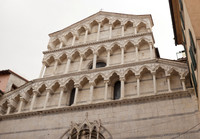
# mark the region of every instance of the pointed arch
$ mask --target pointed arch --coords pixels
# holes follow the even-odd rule
[[[142,33],[147,32],[147,24],[143,21],[141,22],[137,25],[137,33]]]

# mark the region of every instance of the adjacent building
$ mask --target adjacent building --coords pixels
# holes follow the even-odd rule
[[[199,128],[200,116],[194,90],[191,86],[187,64],[183,61],[178,61],[159,58],[159,51],[154,46],[155,43],[152,30],[153,22],[151,15],[134,15],[114,13],[101,11],[70,26],[56,32],[49,34],[50,38],[48,45],[48,50],[43,52],[44,56],[42,61],[43,65],[39,78],[31,81],[20,87],[4,95],[0,99],[0,139],[21,138],[44,138],[53,139],[57,138],[64,139],[109,139],[158,138],[188,138],[197,139],[200,135]]]
[[[21,76],[10,70],[1,70],[0,73],[0,91],[1,95],[5,94],[5,93],[16,89],[24,84],[28,82],[28,80],[27,80]]]
[[[200,40],[200,25],[199,27],[200,21],[200,11],[199,7],[200,5],[200,1],[198,0],[169,0],[170,7],[172,20],[175,40],[175,44],[178,45],[183,45],[185,50],[186,55],[187,57],[188,65],[190,72],[191,79],[197,96],[200,96],[200,68]],[[200,97],[198,97],[199,105],[199,109],[200,107]]]

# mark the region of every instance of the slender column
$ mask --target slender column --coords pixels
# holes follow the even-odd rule
[[[151,43],[149,44],[150,50],[150,58],[152,59],[153,58],[153,54],[152,45]]]
[[[168,87],[168,91],[171,92],[171,90],[170,79],[170,75],[167,75],[167,79]]]
[[[153,84],[154,90],[154,94],[158,93],[157,92],[156,79],[156,72],[152,72],[153,78]]]
[[[65,69],[64,73],[68,73],[71,61],[71,59],[72,58],[68,57],[67,64],[65,68]]]
[[[182,88],[183,86],[183,91],[186,91],[185,80],[185,78],[181,78]]]
[[[140,96],[140,75],[136,75],[137,83],[137,96]]]
[[[79,90],[79,84],[75,84],[75,92],[74,105],[78,104],[77,103],[77,98]]]
[[[97,131],[97,139],[99,139],[99,131]]]
[[[72,46],[74,46],[76,37],[74,34],[72,42]]]
[[[42,64],[42,68],[41,69],[39,78],[42,78],[43,76],[44,71],[45,67],[46,67],[44,61]]]
[[[58,63],[58,60],[56,58],[53,70],[53,75],[55,75]]]
[[[124,25],[122,25],[122,38],[124,35]]]
[[[112,37],[112,24],[110,24],[109,31],[109,39],[113,38]]]
[[[91,134],[92,130],[89,134],[89,139],[91,139]]]
[[[109,80],[104,80],[105,87],[104,100],[107,100],[108,94],[108,86]]]
[[[136,57],[136,61],[140,60],[139,59],[138,50],[138,45],[135,46]]]
[[[121,47],[121,64],[124,64],[124,47]]]
[[[8,104],[8,106],[7,110],[6,115],[10,114],[10,113],[12,106],[11,104]]]
[[[137,28],[134,24],[133,26],[134,34],[137,34]]]
[[[48,101],[50,93],[52,94],[53,92],[53,90],[49,88],[50,89],[47,89],[46,97],[45,100],[44,104],[43,109],[47,109],[46,108]]]
[[[99,21],[98,28],[97,37],[97,41],[99,41],[100,34],[100,30],[101,24]]]
[[[61,88],[61,90],[58,103],[58,107],[61,107],[61,104],[64,91],[65,87],[63,86],[59,88]]]
[[[79,67],[78,71],[81,71],[83,59],[83,56],[85,55],[81,54],[80,56],[80,60]]]
[[[24,105],[26,100],[22,97],[20,97],[20,102],[18,110],[18,113],[20,113],[22,109],[23,105]]]
[[[94,82],[90,82],[90,96],[89,103],[92,103],[93,99],[93,92],[95,83]]]
[[[121,84],[121,99],[125,98],[124,97],[124,93],[125,95],[124,90],[124,84],[125,78],[123,77],[120,78]]]
[[[60,44],[59,48],[62,48],[63,46],[63,42],[60,42]]]
[[[88,42],[87,41],[88,29],[86,29],[84,40],[84,43]]]
[[[108,67],[110,64],[110,50],[108,48],[107,53],[107,62],[106,66]]]
[[[31,112],[33,109],[33,108],[37,94],[40,92],[36,91],[33,91],[33,97],[31,101],[30,110]]]
[[[93,61],[93,69],[96,69],[96,64],[97,56],[97,52],[94,52]]]

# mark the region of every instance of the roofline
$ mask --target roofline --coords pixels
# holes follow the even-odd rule
[[[1,70],[0,72],[0,75],[9,74],[13,74],[17,76],[27,82],[28,82],[28,80],[16,73],[9,69],[5,70]]]
[[[152,20],[152,15],[151,14],[137,15],[128,14],[120,13],[110,12],[100,11],[83,19],[79,21],[74,23],[75,24],[72,24],[69,26],[60,30],[49,34],[49,37],[52,37],[56,34],[69,28],[74,26],[74,25],[79,23],[83,21],[92,17],[93,16],[100,14],[100,15],[103,14],[113,14],[131,16],[140,16],[138,17],[149,16],[151,18],[151,22],[152,26],[154,26],[153,19]]]

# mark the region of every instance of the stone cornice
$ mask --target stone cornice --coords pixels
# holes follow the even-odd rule
[[[153,34],[152,32],[148,32],[146,33],[141,33],[133,35],[126,36],[122,37],[118,37],[110,39],[102,40],[91,42],[89,42],[85,44],[80,44],[72,46],[70,46],[66,47],[53,50],[45,51],[43,51],[43,54],[45,54],[57,52],[65,50],[74,49],[83,47],[87,47],[91,45],[94,45],[103,43],[108,42],[112,42],[118,40],[125,40],[131,38],[142,36],[147,35],[151,35],[153,39],[154,44],[155,43],[154,36],[153,38]]]
[[[42,109],[40,110],[29,112],[16,113],[7,115],[2,115],[0,116],[0,120],[15,119],[27,117],[40,115],[44,115],[60,113],[73,111],[78,110],[86,110],[94,108],[98,108],[105,107],[121,105],[132,104],[144,103],[149,102],[163,100],[169,99],[173,99],[185,97],[189,97],[194,96],[194,92],[192,88],[191,88],[186,91],[178,91],[163,93],[155,95],[145,95],[138,97],[131,98],[127,98],[120,100],[110,100],[102,102],[87,104],[78,105],[70,106],[66,106],[59,108],[54,108],[43,110]]]
[[[87,21],[94,19],[94,21],[97,16],[101,16],[101,15],[106,17],[108,16],[112,16],[119,17],[124,18],[122,17],[127,18],[127,17],[130,18],[134,18],[138,19],[145,18],[150,18],[152,26],[154,25],[153,23],[152,16],[150,14],[142,15],[136,15],[126,14],[118,13],[108,12],[100,11],[92,15],[77,22],[65,28],[55,32],[49,34],[50,37],[54,37],[65,32],[65,31],[75,28],[77,25],[82,24],[85,22],[89,22]]]

